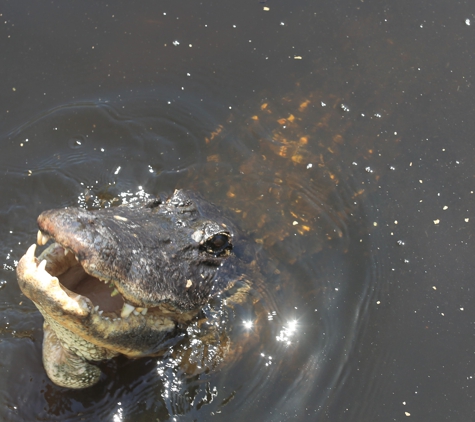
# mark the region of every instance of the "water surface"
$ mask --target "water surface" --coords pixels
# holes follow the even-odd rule
[[[338,421],[388,420],[449,421],[470,420],[473,410],[473,358],[472,237],[474,217],[472,79],[475,18],[469,2],[368,2],[340,1],[331,3],[256,1],[239,2],[97,2],[3,3],[1,11],[0,158],[2,204],[0,208],[1,258],[0,419],[16,421],[86,420],[135,421],[195,420]],[[227,365],[210,372],[186,377],[168,356],[162,359],[114,360],[103,364],[104,377],[96,387],[82,391],[65,390],[49,382],[41,363],[42,320],[34,305],[20,293],[14,273],[15,264],[36,236],[35,216],[45,209],[66,206],[98,207],[145,196],[171,193],[176,187],[196,190],[231,216],[249,241],[260,247],[260,318],[253,321],[260,340],[230,356]],[[244,330],[248,310],[242,309],[230,322],[236,335]]]

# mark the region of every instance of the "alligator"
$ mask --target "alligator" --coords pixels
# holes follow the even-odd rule
[[[37,244],[44,247],[51,238],[52,242],[36,259],[36,244],[31,245],[17,265],[17,278],[22,292],[31,299],[44,317],[43,362],[48,377],[59,386],[76,389],[90,387],[99,381],[102,373],[96,363],[122,354],[128,357],[157,356],[176,344],[210,299],[230,289],[237,280],[236,273],[239,261],[234,251],[235,228],[214,206],[195,194],[178,189],[167,201],[158,199],[139,205],[123,205],[89,211],[81,208],[68,208],[45,211],[38,218]]]

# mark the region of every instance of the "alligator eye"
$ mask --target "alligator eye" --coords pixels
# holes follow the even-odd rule
[[[230,240],[229,235],[222,233],[218,233],[207,240],[204,246],[207,252],[218,256],[222,254],[231,248]]]

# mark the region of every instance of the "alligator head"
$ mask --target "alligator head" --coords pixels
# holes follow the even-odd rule
[[[100,369],[88,362],[111,358],[119,354],[136,357],[156,354],[173,344],[179,331],[194,319],[203,305],[227,285],[226,264],[232,262],[232,231],[229,223],[220,218],[215,208],[201,199],[183,191],[175,191],[172,197],[163,203],[157,200],[144,206],[122,206],[92,211],[75,208],[45,211],[38,218],[39,229],[37,243],[44,246],[51,238],[54,242],[36,259],[35,254],[36,244],[30,247],[17,266],[17,275],[20,287],[24,294],[34,302],[44,317],[43,361],[48,375],[56,384],[71,388],[82,388],[95,384],[100,376]]]

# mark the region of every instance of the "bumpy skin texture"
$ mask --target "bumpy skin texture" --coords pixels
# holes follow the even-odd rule
[[[182,309],[192,309],[204,304],[208,300],[211,290],[215,285],[216,272],[224,257],[202,253],[207,239],[218,233],[231,238],[229,231],[229,224],[213,221],[219,215],[214,211],[215,216],[206,217],[206,211],[213,212],[203,203],[201,208],[197,199],[182,191],[178,191],[165,203],[139,208],[119,207],[100,210],[93,212],[75,208],[43,212],[38,218],[38,224],[42,232],[55,238],[62,246],[73,250],[87,273],[105,280],[112,280],[121,294],[126,298],[127,302],[139,306],[152,307],[164,302],[170,302]],[[195,281],[189,288],[185,288],[188,280]]]
[[[20,289],[33,301],[45,318],[44,329],[43,362],[48,375],[56,384],[71,388],[84,388],[96,383],[101,375],[99,369],[88,362],[108,359],[120,354],[135,357],[158,354],[177,342],[178,337],[212,295],[230,287],[235,276],[236,258],[233,254],[233,227],[221,218],[215,208],[189,192],[177,191],[164,203],[157,201],[145,206],[124,206],[93,211],[72,208],[46,211],[38,217],[40,236],[52,237],[55,242],[36,259],[34,244],[18,263],[17,272]]]

